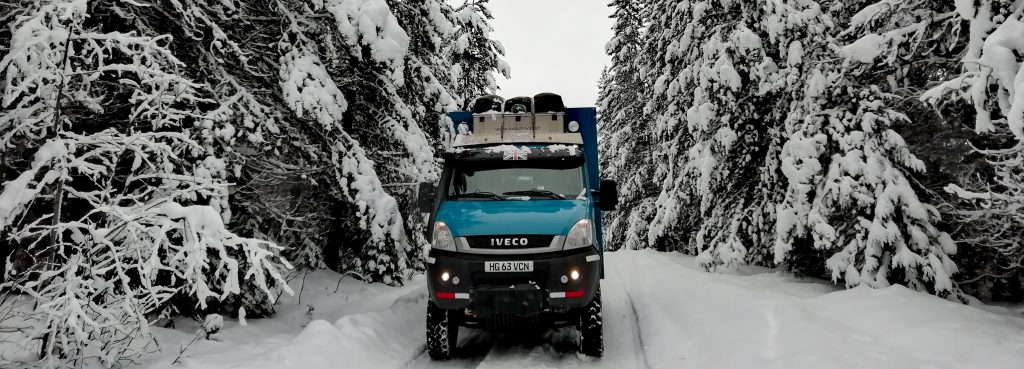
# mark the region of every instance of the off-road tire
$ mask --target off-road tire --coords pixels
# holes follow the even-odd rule
[[[451,358],[456,347],[458,335],[458,323],[455,314],[456,310],[448,310],[437,307],[433,302],[428,301],[426,325],[427,350],[430,357],[436,360],[447,360]]]
[[[585,355],[593,357],[601,357],[603,354],[603,333],[602,310],[601,303],[600,290],[595,295],[592,301],[581,310],[579,320],[577,324],[578,340],[578,348],[579,352]]]

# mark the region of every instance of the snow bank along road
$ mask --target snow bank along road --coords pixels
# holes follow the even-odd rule
[[[158,330],[163,350],[142,365],[154,368],[549,368],[562,367],[639,368],[1024,368],[1024,318],[1003,308],[963,306],[902,288],[838,290],[826,283],[801,281],[785,274],[757,268],[730,275],[705,273],[694,266],[693,258],[649,252],[619,252],[606,255],[607,276],[602,285],[603,292],[606,354],[598,360],[575,354],[574,330],[529,334],[490,334],[473,330],[461,331],[458,358],[448,362],[432,362],[424,351],[424,318],[426,293],[422,279],[398,289],[347,282],[340,287],[346,294],[333,293],[337,279],[325,273],[308,276],[301,306],[293,296],[274,319],[250,321],[247,327],[228,324],[219,341],[198,341],[179,356],[179,347],[192,336],[177,330]]]

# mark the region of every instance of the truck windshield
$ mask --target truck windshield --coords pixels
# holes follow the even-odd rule
[[[466,201],[527,200],[554,200],[577,199],[584,191],[582,163],[546,163],[542,165],[533,165],[522,162],[513,164],[496,163],[498,164],[466,163],[454,167],[447,196],[449,200]]]

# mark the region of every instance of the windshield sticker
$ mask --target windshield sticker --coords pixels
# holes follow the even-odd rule
[[[513,146],[509,146],[503,153],[503,160],[527,160],[529,149],[525,147],[521,149]]]

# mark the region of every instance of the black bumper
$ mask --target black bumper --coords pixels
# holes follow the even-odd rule
[[[445,309],[467,309],[472,316],[484,319],[494,316],[505,315],[528,317],[546,313],[562,313],[585,306],[592,300],[599,285],[602,265],[599,254],[593,247],[575,250],[541,254],[503,255],[480,255],[431,250],[428,256],[427,276],[430,299],[438,306]],[[533,261],[533,272],[485,272],[485,261]],[[567,283],[562,283],[562,276],[569,277],[572,270],[579,271],[579,280],[568,279]],[[440,278],[446,271],[451,278],[446,282]],[[580,291],[582,295],[577,296],[572,293]],[[456,277],[460,283],[454,284]],[[568,292],[568,297],[560,297]]]

